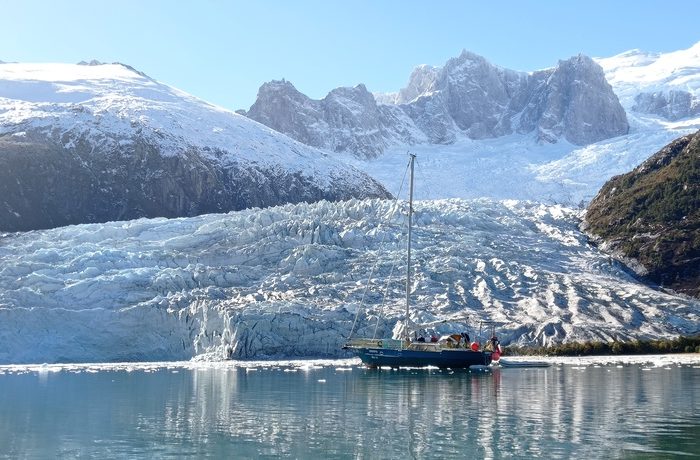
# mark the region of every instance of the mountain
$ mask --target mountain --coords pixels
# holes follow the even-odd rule
[[[665,53],[650,53],[637,50],[629,51],[609,58],[597,59],[623,105],[630,112],[642,115],[655,115],[669,121],[676,121],[686,118],[700,116],[700,41],[688,49]]]
[[[364,158],[375,158],[389,145],[399,143],[411,144],[426,141],[425,137],[413,124],[410,118],[400,108],[378,105],[373,96],[362,84],[352,88],[338,88],[332,91],[323,100],[313,100],[298,91],[290,82],[283,80],[264,83],[259,91],[257,99],[247,112],[242,112],[248,117],[289,136],[302,143],[330,151],[351,153]]]
[[[186,216],[295,202],[390,196],[383,187],[364,173],[235,113],[219,108],[159,82],[124,64],[104,64],[93,61],[77,65],[61,64],[0,64],[0,230],[11,231],[56,227],[70,224],[162,216],[169,217]]]
[[[617,176],[608,181],[590,204],[583,224],[606,249],[612,251],[628,262],[640,275],[662,286],[700,298],[700,130],[694,134],[683,137],[672,142],[628,174]]]
[[[355,333],[372,335],[379,320],[377,335],[388,335],[404,314],[406,205],[386,200],[352,200],[345,202],[304,203],[177,219],[150,219],[79,225],[0,236],[0,363],[87,362],[204,358],[343,357],[341,346],[360,310]],[[658,291],[639,283],[622,265],[588,242],[588,237],[578,229],[580,213],[560,206],[480,199],[415,202],[413,320],[419,323],[448,319],[437,332],[468,328],[475,338],[479,319],[498,321],[499,337],[504,344],[548,344],[574,340],[653,339],[700,332],[700,302]]]
[[[461,138],[476,139],[496,138],[514,133],[535,133],[538,140],[553,143],[562,138],[576,145],[584,145],[624,134],[629,130],[625,112],[607,81],[601,67],[591,59],[581,55],[562,61],[554,68],[532,73],[517,72],[492,65],[483,57],[464,51],[460,56],[449,60],[442,68],[420,66],[414,70],[406,87],[397,93],[377,96],[382,105],[361,85],[351,88],[336,88],[320,101],[313,100],[297,91],[291,83],[285,81],[265,83],[260,89],[256,101],[245,114],[253,119],[306,144],[332,151],[350,153],[363,158],[376,158],[390,145],[451,144]]]
[[[595,62],[599,63],[626,113],[630,129],[627,134],[584,145],[577,145],[561,138],[554,144],[537,139],[550,133],[544,121],[536,131],[475,140],[458,137],[453,144],[418,143],[410,146],[403,144],[387,146],[382,155],[368,162],[340,153],[337,157],[365,171],[382,182],[391,191],[399,190],[401,176],[394,173],[405,168],[407,149],[418,155],[420,179],[417,183],[417,196],[426,199],[487,197],[497,199],[531,200],[548,203],[558,203],[584,208],[611,177],[629,172],[674,139],[696,132],[700,127],[700,116],[689,113],[687,117],[669,120],[662,114],[640,112],[636,100],[639,94],[653,92],[666,94],[675,91],[687,91],[697,98],[700,94],[700,43],[685,50],[656,54],[632,51],[608,58],[596,58]],[[396,93],[384,96],[391,102],[403,104],[392,107],[405,107],[406,99],[420,90],[426,93],[416,101],[425,100],[435,89],[436,73],[426,66],[417,69],[416,78],[406,87],[411,89],[406,96]],[[533,82],[537,72],[532,73]]]

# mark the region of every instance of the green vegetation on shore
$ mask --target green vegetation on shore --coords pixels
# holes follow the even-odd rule
[[[616,355],[660,354],[677,353],[700,353],[700,336],[686,337],[681,336],[672,339],[642,340],[604,342],[597,341],[587,342],[575,342],[565,343],[544,347],[515,346],[513,345],[505,347],[504,354],[513,356],[526,355],[549,356],[583,356]]]
[[[585,230],[608,244],[607,250],[622,255],[627,259],[636,261],[643,269],[644,277],[651,282],[684,294],[700,298],[700,130],[697,133],[676,139],[629,173],[614,177],[607,182],[589,205],[584,224]]]

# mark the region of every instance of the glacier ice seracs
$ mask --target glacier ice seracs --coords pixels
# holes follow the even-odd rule
[[[378,264],[365,300],[368,315],[360,315],[360,334],[372,334],[379,315],[379,336],[388,333],[403,313],[404,280],[392,266],[401,264],[405,251],[404,219],[392,201],[357,200],[339,203],[319,202],[176,219],[152,219],[72,226],[57,229],[2,235],[0,242],[0,363],[82,362],[140,360],[181,360],[203,355],[209,358],[343,357],[340,347],[348,333],[374,264]],[[455,199],[417,202],[415,218],[414,259],[420,268],[415,283],[416,322],[448,319],[447,328],[461,327],[467,317],[489,319],[499,322],[503,343],[549,343],[553,341],[672,336],[696,332],[700,321],[700,302],[653,290],[636,282],[621,265],[589,244],[578,229],[578,213],[569,209],[529,202]],[[389,289],[383,316],[380,311],[384,289]]]

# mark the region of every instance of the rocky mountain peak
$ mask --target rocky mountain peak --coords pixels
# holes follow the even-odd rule
[[[407,86],[397,93],[378,95],[379,101],[362,85],[333,90],[322,101],[312,101],[291,87],[279,92],[276,98],[267,96],[269,85],[284,86],[281,82],[265,83],[248,116],[309,145],[362,156],[377,156],[389,144],[413,144],[417,142],[451,143],[461,136],[473,139],[493,138],[518,132],[524,134],[534,132],[541,142],[556,142],[563,137],[573,144],[582,145],[627,133],[629,128],[624,110],[606,80],[602,68],[589,57],[582,55],[563,61],[555,68],[529,74],[503,68],[492,64],[481,56],[463,49],[459,56],[451,59],[442,67],[418,66],[412,72]]]
[[[374,97],[367,89],[364,84],[359,84],[354,87],[342,87],[336,88],[329,92],[325,99],[326,100],[340,99],[353,101],[364,106],[376,106],[376,101]]]
[[[279,132],[289,135],[296,132],[297,134],[294,138],[308,145],[315,145],[313,135],[309,133],[305,123],[309,120],[305,114],[310,113],[314,117],[318,116],[318,109],[310,98],[297,90],[291,82],[282,79],[264,83],[259,89],[257,99],[245,115]],[[276,107],[273,111],[268,110],[269,107]]]
[[[396,101],[397,104],[402,104],[409,103],[421,96],[430,93],[436,89],[435,87],[438,74],[439,68],[427,65],[420,65],[413,70],[409,78],[407,86],[399,91]]]
[[[556,68],[533,74],[533,78],[540,80],[544,78],[546,84],[539,86],[539,102],[535,108],[536,112],[538,138],[547,142],[554,142],[562,136],[575,145],[584,145],[627,133],[629,129],[626,114],[612,88],[606,79],[602,67],[589,57],[584,55],[579,55],[560,62]]]
[[[463,65],[468,63],[484,65],[486,64],[490,65],[490,63],[482,56],[472,52],[463,48],[459,56],[454,58],[449,59],[446,65],[445,64],[445,68]]]
[[[305,97],[302,93],[298,91],[292,83],[284,79],[280,80],[272,80],[263,84],[259,89],[258,94],[258,98],[264,98],[285,96],[289,96],[296,99],[301,96]]]

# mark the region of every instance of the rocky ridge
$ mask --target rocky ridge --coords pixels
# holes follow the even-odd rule
[[[289,203],[391,196],[380,184],[362,172],[330,158],[324,153],[292,140],[239,115],[214,106],[160,83],[127,65],[92,62],[79,65],[57,64],[0,64],[0,231],[21,231],[74,224],[133,219],[143,217],[180,217]]]
[[[622,259],[644,278],[663,287],[700,298],[700,131],[694,134],[677,139],[662,149],[629,173],[615,177],[608,181],[589,205],[583,226],[607,250],[612,252]]]
[[[267,82],[260,88],[257,100],[245,114],[251,118],[308,145],[367,158],[376,157],[389,145],[430,143],[435,144],[451,144],[461,137],[473,139],[493,138],[515,133],[533,133],[540,142],[555,142],[564,139],[573,144],[584,145],[627,133],[629,128],[625,112],[607,81],[601,67],[593,59],[580,55],[561,62],[554,68],[528,74],[495,66],[480,56],[463,50],[461,55],[448,61],[443,68],[420,66],[414,70],[406,87],[397,93],[373,96],[363,85],[333,90],[323,100],[313,100],[297,91],[291,83],[284,81]]]

